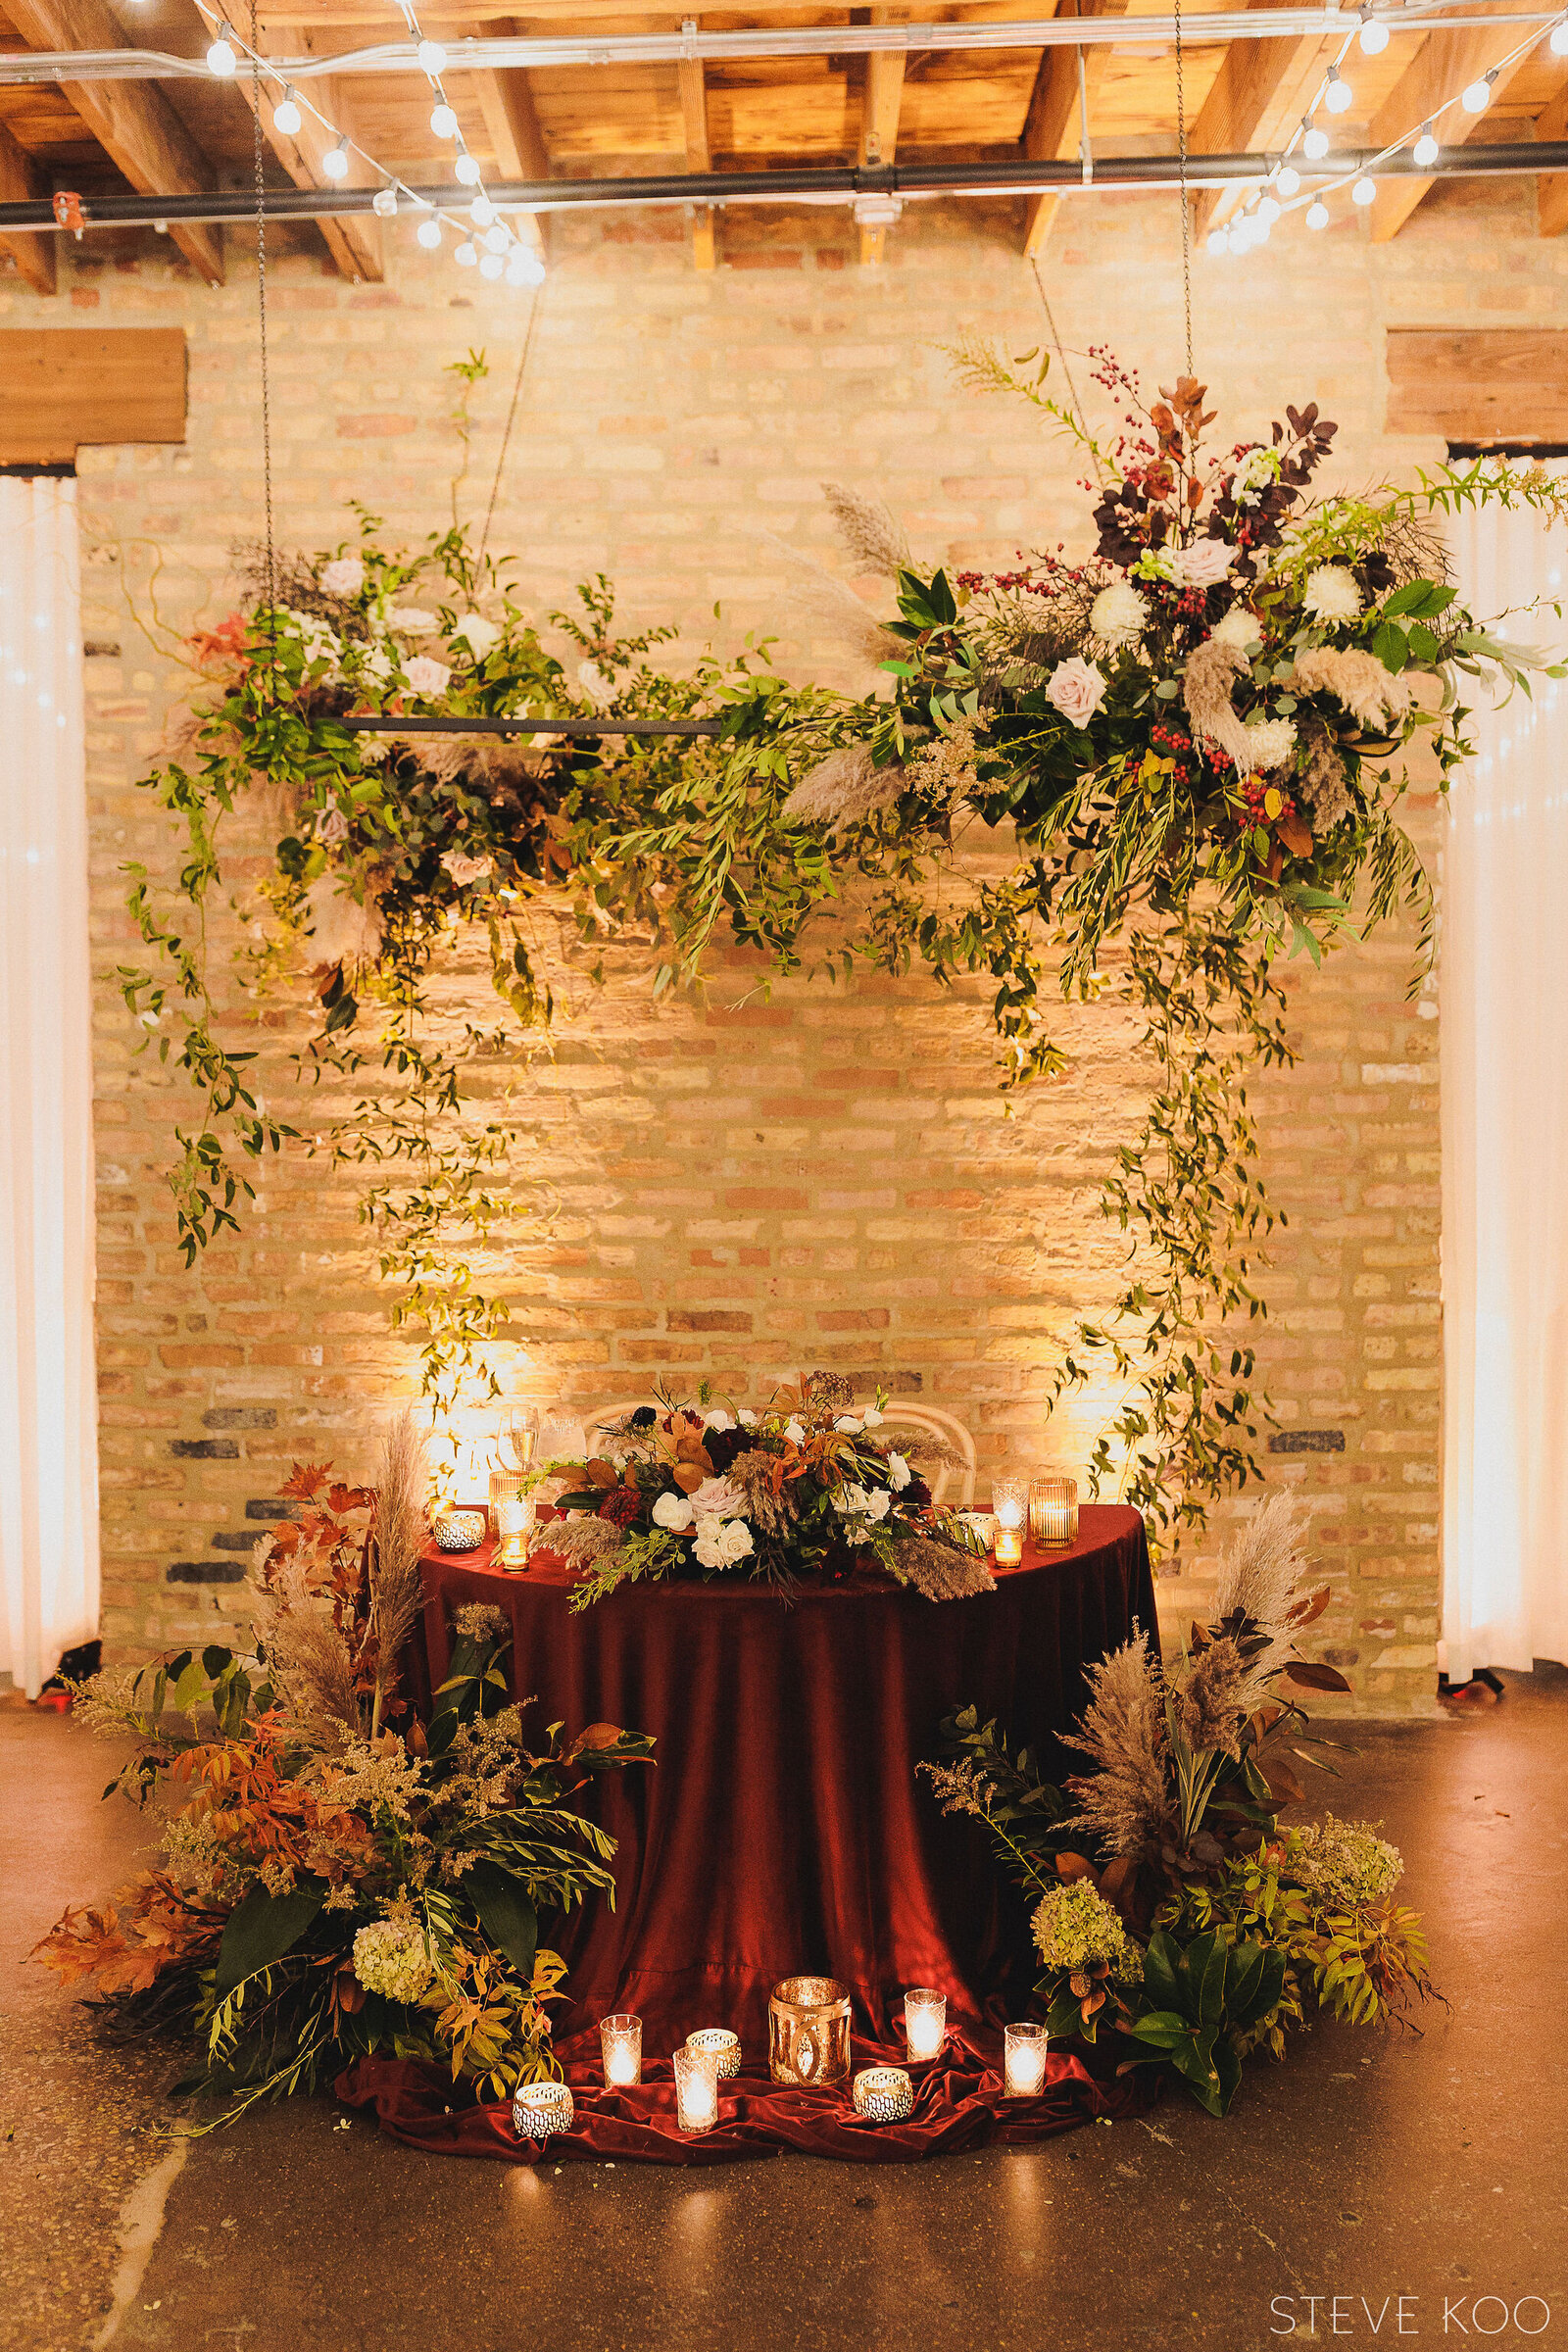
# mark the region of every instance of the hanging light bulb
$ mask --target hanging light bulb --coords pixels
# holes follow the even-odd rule
[[[514,285],[537,286],[542,283],[546,274],[545,265],[540,256],[526,248],[517,247],[509,259],[506,270],[507,283]]]
[[[496,219],[496,210],[489,197],[481,193],[472,203],[469,208],[469,216],[472,221],[481,228],[488,227]]]
[[[1228,230],[1222,226],[1209,231],[1205,240],[1207,250],[1214,254],[1224,254],[1230,250],[1230,239]]]
[[[511,232],[505,223],[498,220],[485,232],[482,241],[486,249],[493,254],[505,255],[513,240]]]
[[[431,250],[439,248],[442,241],[442,233],[439,221],[433,217],[427,217],[419,222],[416,232],[416,240],[424,249]]]
[[[1327,206],[1319,198],[1309,207],[1304,217],[1306,226],[1313,230],[1321,230],[1329,225],[1330,216]]]
[[[1413,150],[1414,161],[1420,166],[1430,166],[1438,160],[1440,150],[1430,121],[1423,125],[1422,132],[1416,141]]]
[[[372,212],[382,219],[395,217],[398,211],[398,198],[395,186],[389,181],[378,188],[372,199]]]
[[[1260,200],[1257,208],[1259,217],[1270,225],[1281,217],[1282,207],[1272,196],[1265,194]]]
[[[273,125],[279,132],[292,136],[302,128],[302,117],[296,93],[291,85],[285,85],[282,95],[273,110]]]
[[[1564,18],[1554,26],[1549,37],[1549,48],[1555,56],[1568,56],[1568,18]]]
[[[1287,164],[1281,168],[1276,177],[1275,185],[1280,195],[1287,198],[1294,196],[1300,187],[1300,175],[1294,166]]]
[[[455,175],[459,182],[466,186],[474,186],[478,184],[481,176],[479,164],[466,152],[459,155],[454,166]]]
[[[1251,218],[1250,241],[1253,246],[1260,246],[1268,242],[1271,232],[1271,222],[1260,211]]]
[[[236,71],[237,57],[232,41],[232,28],[226,20],[221,20],[216,34],[206,53],[206,61],[209,69],[215,75],[229,76]]]
[[[1351,190],[1352,201],[1359,207],[1369,206],[1375,199],[1377,192],[1376,182],[1371,176],[1363,174],[1354,181]]]
[[[349,154],[347,139],[340,137],[337,143],[326,151],[321,160],[321,170],[332,180],[340,180],[346,177],[349,168]]]
[[[441,139],[451,139],[458,135],[459,127],[458,119],[453,109],[442,99],[433,107],[429,120],[432,134]]]
[[[418,43],[416,52],[417,62],[421,70],[433,80],[441,74],[447,63],[447,52],[439,42],[424,37]]]
[[[1330,148],[1329,135],[1319,126],[1313,125],[1306,130],[1302,142],[1303,153],[1308,160],[1317,161],[1326,156]]]
[[[478,259],[477,249],[471,241],[466,240],[455,248],[454,259],[461,267],[467,268],[474,266]]]
[[[504,264],[500,256],[487,252],[479,259],[479,268],[481,275],[490,280],[498,279],[503,273]]]
[[[1353,102],[1353,94],[1349,84],[1342,75],[1336,64],[1329,67],[1323,103],[1328,112],[1337,115],[1348,112]]]
[[[1365,55],[1378,55],[1389,46],[1390,34],[1386,24],[1373,18],[1369,9],[1363,9],[1358,44]]]
[[[1461,105],[1470,115],[1478,115],[1486,110],[1491,100],[1493,86],[1496,78],[1496,69],[1467,86],[1461,94]]]

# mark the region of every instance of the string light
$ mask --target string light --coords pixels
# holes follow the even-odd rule
[[[508,261],[505,274],[507,284],[514,286],[536,286],[543,282],[546,273],[544,264],[536,254],[518,245]]]
[[[513,241],[511,232],[504,222],[498,221],[484,233],[482,242],[489,253],[504,255]]]
[[[1329,67],[1323,101],[1325,109],[1332,114],[1338,115],[1348,111],[1353,102],[1353,94],[1349,84],[1343,78],[1337,63]]]
[[[1389,46],[1390,34],[1387,25],[1373,18],[1369,8],[1363,10],[1358,42],[1363,53],[1370,56],[1382,53]]]
[[[438,250],[442,242],[442,230],[438,220],[432,216],[420,220],[416,230],[416,241],[427,250]]]
[[[1300,185],[1300,175],[1294,166],[1287,164],[1280,169],[1275,177],[1275,184],[1280,194],[1287,198],[1296,195]]]
[[[1327,133],[1320,126],[1313,124],[1305,130],[1302,140],[1302,151],[1307,160],[1318,161],[1329,152],[1331,142]]]
[[[455,175],[459,182],[466,186],[476,186],[480,181],[481,175],[479,164],[466,151],[457,158],[454,168]]]
[[[1265,194],[1259,201],[1257,208],[1258,216],[1271,225],[1281,215],[1282,207],[1273,197]]]
[[[398,199],[395,185],[390,180],[377,190],[372,200],[372,211],[380,218],[394,218],[398,211]]]
[[[1430,166],[1437,161],[1440,153],[1439,144],[1433,132],[1432,122],[1428,121],[1413,148],[1413,159],[1420,166]]]
[[[1328,226],[1330,220],[1329,208],[1319,199],[1314,201],[1305,213],[1305,224],[1309,229],[1320,230]]]
[[[490,226],[497,217],[495,207],[487,195],[481,194],[472,203],[469,208],[469,219],[481,228]]]
[[[478,257],[477,249],[470,240],[465,240],[456,247],[454,254],[455,261],[461,266],[466,268],[472,267],[477,263]]]
[[[321,160],[321,170],[330,179],[341,180],[347,176],[350,160],[346,138],[340,137],[337,143],[326,151]]]
[[[273,110],[273,125],[279,132],[291,136],[299,132],[302,126],[302,117],[295,92],[291,85],[285,85],[282,95]]]
[[[1460,102],[1465,111],[1473,115],[1478,115],[1485,111],[1490,103],[1494,84],[1497,77],[1497,69],[1493,69],[1490,73],[1470,84],[1462,91]]]
[[[1568,17],[1554,26],[1550,34],[1548,46],[1553,54],[1559,56],[1568,56]]]
[[[1362,207],[1369,206],[1375,199],[1377,192],[1376,181],[1369,175],[1363,174],[1354,181],[1351,190],[1351,198],[1356,205]]]
[[[1230,237],[1228,229],[1224,227],[1218,227],[1209,231],[1206,238],[1206,248],[1210,253],[1219,254],[1228,252],[1230,248]]]
[[[226,20],[220,20],[215,36],[206,53],[206,60],[209,70],[217,76],[230,76],[236,72],[237,58],[233,43],[232,28]]]
[[[437,79],[442,74],[447,63],[447,52],[440,43],[428,38],[421,38],[418,43],[416,53],[419,68],[433,80]]]
[[[444,99],[440,99],[430,113],[429,125],[434,136],[444,140],[456,138],[459,134],[459,123],[457,114]]]
[[[480,258],[479,265],[481,275],[490,280],[498,279],[503,274],[504,265],[499,255],[492,253],[486,253]]]

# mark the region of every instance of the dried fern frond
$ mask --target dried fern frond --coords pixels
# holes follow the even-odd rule
[[[849,557],[863,568],[895,577],[913,563],[906,532],[886,505],[840,483],[824,482],[821,486]]]

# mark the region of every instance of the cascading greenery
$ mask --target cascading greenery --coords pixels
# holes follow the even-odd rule
[[[131,866],[130,907],[152,960],[120,968],[125,1004],[198,1091],[201,1123],[178,1129],[171,1183],[186,1261],[237,1223],[259,1158],[299,1143],[367,1174],[360,1209],[438,1406],[468,1383],[495,1392],[488,1348],[507,1320],[474,1262],[510,1212],[507,1123],[476,1113],[474,1072],[505,1063],[551,1019],[540,921],[567,909],[594,976],[611,942],[643,946],[656,993],[699,986],[715,933],[755,953],[765,973],[926,970],[938,983],[986,974],[1004,1088],[1053,1079],[1065,1065],[1046,1009],[1052,994],[1132,1005],[1154,1081],[1143,1128],[1114,1152],[1101,1205],[1128,1238],[1127,1272],[1107,1320],[1078,1322],[1054,1384],[1054,1400],[1102,1370],[1122,1385],[1092,1466],[1169,1536],[1203,1526],[1210,1501],[1249,1477],[1263,1413],[1250,1331],[1267,1310],[1258,1273],[1272,1221],[1246,1087],[1254,1069],[1290,1062],[1276,958],[1329,948],[1409,905],[1429,920],[1426,878],[1396,816],[1407,746],[1431,746],[1444,778],[1467,751],[1460,680],[1490,673],[1525,690],[1536,655],[1485,629],[1459,603],[1422,520],[1489,499],[1561,511],[1552,479],[1477,463],[1361,500],[1306,495],[1335,431],[1308,408],[1256,441],[1203,457],[1203,389],[1187,379],[1153,402],[1109,362],[1099,372],[1131,427],[1108,447],[993,358],[988,379],[1025,393],[1092,449],[1102,485],[1094,557],[956,581],[912,569],[891,518],[840,493],[894,578],[884,695],[858,700],[780,678],[762,642],[672,674],[653,657],[673,632],[617,633],[610,584],[584,584],[550,652],[522,605],[514,562],[477,552],[459,523],[404,555],[362,510],[355,543],[285,565],[275,607],[259,596],[198,645],[214,689],[197,712],[193,753],[146,779],[188,846],[172,891]],[[283,814],[261,892],[264,939],[241,948],[253,991],[310,970],[319,1016],[294,1076],[351,1099],[308,1138],[266,1106],[213,994],[207,919],[238,804],[259,777]],[[483,934],[503,1018],[453,1040],[433,1017],[432,984],[461,926]],[[343,722],[368,713],[605,721],[605,732],[573,740],[362,734]],[[617,737],[612,719],[710,719],[709,739]],[[975,832],[1017,853],[1001,877],[965,865]]]

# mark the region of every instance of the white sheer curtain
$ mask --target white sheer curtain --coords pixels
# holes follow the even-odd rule
[[[1445,1349],[1444,1630],[1448,1677],[1456,1684],[1486,1665],[1529,1671],[1535,1656],[1568,1661],[1568,688],[1547,680],[1497,709],[1479,710],[1470,728],[1478,755],[1455,784],[1448,808],[1443,903],[1441,1022]],[[1568,592],[1568,547],[1561,525],[1550,533],[1529,514],[1490,510],[1464,518],[1453,534],[1462,593],[1484,616]],[[1561,647],[1568,625],[1549,615],[1503,623],[1503,634]]]
[[[0,477],[0,1671],[34,1695],[66,1648],[96,1634],[99,1602],[96,1415],[92,1315],[94,1238],[88,900],[81,651],[74,480]]]

